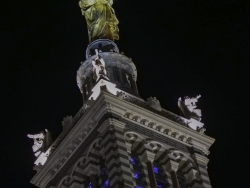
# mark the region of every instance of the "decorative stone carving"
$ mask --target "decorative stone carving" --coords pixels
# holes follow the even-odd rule
[[[131,102],[140,106],[146,107],[147,106],[148,106],[147,102],[146,102],[143,100],[139,98],[134,96],[127,93],[125,93],[121,94],[121,92],[117,92],[117,95],[116,96],[127,101]]]
[[[202,148],[202,150],[207,157],[210,153],[210,151],[206,148]]]
[[[185,126],[192,125],[194,125],[194,127],[202,127],[203,125],[203,124],[197,121],[200,124],[196,125],[197,124],[194,119],[188,120],[182,117],[167,111],[163,109],[162,108],[160,112],[159,110],[155,111],[155,112],[168,118]],[[117,92],[116,96],[121,99],[131,102],[139,106],[152,110],[152,106],[150,106],[149,102],[147,102],[143,100],[129,94],[121,91],[122,92]],[[145,121],[141,120],[141,122],[143,125]],[[152,98],[150,98],[154,100],[156,99]],[[158,101],[157,98],[156,100]],[[155,107],[154,109],[156,110]]]
[[[101,76],[102,76],[108,80],[109,80],[107,76],[107,71],[105,67],[105,61],[100,56],[97,49],[95,49],[96,55],[96,57],[93,61],[92,59],[92,64],[94,69],[93,70],[94,74],[93,76],[96,81],[98,81],[100,77]]]
[[[42,166],[35,166],[37,165],[33,166],[33,170],[37,171],[38,172],[41,170]]]
[[[111,41],[106,39],[99,39],[90,44],[86,52],[88,55],[87,60],[83,62],[77,72],[76,78],[77,80],[77,84],[83,96],[84,103],[92,93],[92,89],[96,82],[95,83],[94,79],[100,79],[101,77],[109,81],[119,88],[126,88],[126,92],[129,92],[134,95],[139,96],[138,93],[136,83],[137,72],[136,68],[134,64],[130,59],[123,55],[118,53],[119,52],[118,48],[115,52],[110,52],[110,49],[117,45]],[[98,55],[94,54],[96,49],[99,50],[95,53],[100,53]],[[116,90],[114,94],[116,96]],[[121,79],[119,79],[121,75]]]
[[[133,118],[133,114],[129,112],[127,112],[124,116],[127,118],[132,119]]]
[[[185,141],[186,139],[185,135],[181,135],[181,137],[180,135],[178,139],[182,141]]]
[[[156,99],[156,97],[153,98],[151,97],[147,99],[147,101],[150,107],[154,108],[155,110],[160,111],[162,110],[161,107],[159,100]]]
[[[73,120],[72,116],[68,116],[62,119],[64,120],[62,122],[63,130],[65,133],[69,131],[71,129],[73,125]]]
[[[117,95],[116,95],[118,98],[123,99],[125,95],[125,92],[119,91],[117,91]]]
[[[137,122],[140,122],[141,117],[139,116],[135,116],[131,119]]]
[[[190,136],[188,139],[187,137],[186,143],[190,144],[194,144],[192,142],[192,138]]]
[[[186,143],[190,145],[197,145],[197,143],[194,139],[194,142],[191,136],[188,134],[182,130],[183,131],[176,129],[172,129],[172,128],[165,125],[163,125],[159,122],[146,117],[145,116],[130,110],[126,110],[124,113],[124,117],[142,124],[146,126],[151,129],[153,129],[167,135],[179,140],[180,141],[184,143]],[[138,120],[139,118],[139,122]]]
[[[86,110],[86,109],[84,105],[77,113],[73,118],[73,125],[82,117]],[[86,105],[87,105],[87,104],[86,103]]]
[[[196,109],[196,104],[201,96],[202,95],[198,95],[198,96],[194,98],[186,97],[185,97],[183,102],[181,98],[178,99],[178,107],[179,107],[181,112],[185,117],[189,119],[188,124],[189,127],[195,130],[198,130],[202,128],[204,124],[200,122],[201,120],[201,111],[200,109]],[[202,132],[203,134],[205,130],[204,129],[200,131],[204,131]]]
[[[153,122],[150,122],[148,125],[148,127],[153,128],[154,125],[157,125]]]
[[[200,109],[196,109],[196,104],[198,101],[198,99],[202,96],[200,95],[196,96],[198,97],[192,98],[191,98],[187,96],[183,99],[185,100],[183,102],[180,97],[178,100],[178,105],[181,111],[186,118],[191,119],[191,118],[195,119],[199,121],[201,121],[201,111]]]
[[[161,127],[160,125],[156,127],[156,130],[159,131],[162,129],[162,125]]]
[[[44,165],[45,161],[46,163],[47,158],[50,154],[51,147],[50,149],[50,147],[52,143],[52,138],[51,140],[50,132],[46,129],[45,128],[46,134],[43,132],[38,133],[40,134],[35,134],[33,135],[29,134],[27,135],[28,137],[33,139],[34,141],[34,145],[32,147],[34,153],[35,151],[35,154],[34,154],[37,158],[37,159],[34,164],[39,165]]]
[[[58,136],[58,137],[53,143],[50,147],[51,148],[50,153],[54,153],[53,152],[61,142],[63,139],[65,135],[63,132]]]
[[[161,129],[159,131],[163,133],[165,130],[162,126]]]
[[[155,129],[157,129],[155,128],[159,125],[155,124],[154,124],[152,128]],[[159,131],[159,130],[158,129],[158,131]]]
[[[167,129],[166,129],[162,132],[168,135],[171,135],[172,131],[173,130]]]
[[[142,124],[147,126],[149,122],[147,119],[143,119],[139,122]]]
[[[177,138],[179,134],[178,132],[173,132],[171,135],[172,137]]]
[[[206,128],[202,128],[204,127],[198,129],[198,131],[199,133],[204,134],[204,133],[206,130]]]

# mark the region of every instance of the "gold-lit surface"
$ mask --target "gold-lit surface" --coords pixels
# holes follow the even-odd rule
[[[114,41],[119,39],[119,31],[118,26],[117,26],[119,22],[117,19],[113,7],[112,9],[113,0],[80,0],[79,5],[81,9],[82,13],[85,17],[86,19],[88,29],[89,41],[91,42],[97,39],[102,38],[106,38]]]

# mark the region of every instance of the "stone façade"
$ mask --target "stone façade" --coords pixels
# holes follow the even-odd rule
[[[98,139],[102,140],[102,131],[100,131],[100,127],[104,127],[111,129],[118,124],[122,130],[121,134],[124,138],[124,142],[129,142],[128,135],[138,135],[134,137],[140,137],[140,143],[143,140],[147,147],[151,147],[152,151],[157,153],[160,148],[165,148],[163,149],[172,155],[185,157],[186,159],[195,161],[197,157],[195,159],[194,155],[199,156],[202,160],[202,170],[204,170],[208,161],[204,154],[209,154],[208,149],[214,141],[214,139],[191,129],[158,113],[150,108],[143,108],[142,106],[132,103],[120,96],[115,96],[103,90],[100,95],[85,112],[78,114],[78,118],[71,118],[74,119],[79,119],[74,121],[74,125],[71,121],[71,129],[65,130],[62,133],[52,145],[53,151],[45,165],[37,167],[37,173],[30,182],[40,187],[63,187],[62,183],[68,180],[72,183],[68,186],[73,187],[73,183],[77,185],[79,178],[82,180],[88,176],[82,170],[80,174],[78,168],[80,161],[89,154],[91,144]],[[208,177],[207,173],[203,174],[205,183],[204,184],[209,185]],[[193,165],[196,165],[196,169],[198,169],[198,162],[193,162]],[[135,97],[133,98],[142,102],[144,100]],[[98,154],[101,155],[105,158],[105,154],[101,152]]]

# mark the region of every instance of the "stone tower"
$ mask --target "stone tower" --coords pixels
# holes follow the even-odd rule
[[[48,131],[35,135],[29,135],[34,141],[33,151],[37,157],[34,168],[37,172],[30,182],[35,185],[42,188],[166,188],[210,188],[211,186],[207,170],[209,148],[215,140],[204,134],[205,129],[197,116],[200,112],[195,105],[198,98],[187,98],[183,101],[179,99],[178,104],[185,117],[180,116],[163,109],[156,98],[148,98],[146,102],[139,95],[136,84],[137,76],[137,70],[132,60],[120,53],[116,44],[108,39],[100,38],[89,44],[86,51],[86,60],[82,62],[77,74],[77,83],[83,98],[83,106],[74,117],[70,116],[65,117],[62,122],[63,130],[56,140],[45,148],[44,144],[49,143]],[[43,146],[43,150],[38,149]]]

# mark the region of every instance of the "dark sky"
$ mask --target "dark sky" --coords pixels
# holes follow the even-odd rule
[[[114,0],[114,9],[119,20],[120,40],[116,43],[124,54],[132,58],[138,70],[138,86],[141,97],[145,99],[151,96],[159,98],[163,108],[178,114],[177,99],[181,96],[194,96],[201,94],[198,106],[202,111],[203,115],[202,120],[207,130],[206,134],[217,139],[211,149],[210,160],[208,170],[213,187],[218,188],[232,187],[237,188],[249,188],[249,170],[247,166],[249,159],[249,126],[247,109],[249,81],[250,19],[250,2],[235,0],[162,0],[158,1],[140,0]],[[54,140],[61,131],[61,123],[64,116],[73,115],[80,109],[82,102],[81,95],[76,84],[76,73],[81,61],[85,61],[85,50],[88,44],[87,32],[85,19],[81,14],[77,0],[44,0],[40,1],[30,0],[10,0],[5,4],[0,6],[2,10],[0,35],[1,105],[2,109],[1,118],[1,162],[0,171],[1,187],[25,188],[33,187],[29,182],[35,173],[32,168],[35,159],[31,149],[32,141],[25,136],[29,133],[37,133],[47,128],[52,130]]]

